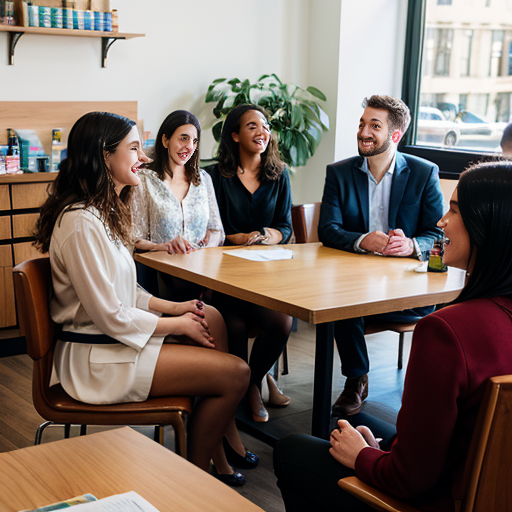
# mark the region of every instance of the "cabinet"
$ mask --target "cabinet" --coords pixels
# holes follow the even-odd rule
[[[38,212],[40,207],[46,199],[48,185],[52,183],[57,173],[36,173],[34,174],[10,175],[0,175],[0,328],[14,327],[17,323],[16,316],[15,298],[12,273],[13,266],[27,259],[40,257],[44,256],[32,245],[35,224],[39,216]]]

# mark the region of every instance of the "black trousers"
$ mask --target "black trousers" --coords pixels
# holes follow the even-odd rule
[[[340,488],[337,483],[339,479],[356,475],[353,470],[342,465],[329,454],[330,442],[304,434],[292,434],[279,440],[274,451],[274,467],[277,480],[277,484],[281,491],[287,512],[369,512],[373,509],[348,493]],[[350,417],[350,421],[354,426],[365,425],[369,427],[376,437],[381,437],[385,440],[380,444],[383,449],[388,449],[396,433],[394,426],[363,413]]]
[[[395,312],[376,315],[369,317],[358,317],[334,322],[334,335],[341,361],[342,367],[342,374],[347,377],[352,378],[367,374],[370,369],[369,360],[364,332],[365,326],[365,319],[369,318],[391,322],[408,323],[417,321],[434,311],[435,306],[427,306]]]

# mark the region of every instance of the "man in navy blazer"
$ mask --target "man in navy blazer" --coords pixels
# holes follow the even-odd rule
[[[374,95],[364,100],[363,105],[365,109],[361,118],[357,135],[359,156],[328,165],[322,201],[318,232],[320,241],[326,246],[352,252],[365,253],[374,253],[385,256],[406,257],[422,259],[432,247],[435,239],[442,237],[442,231],[436,226],[443,213],[443,198],[440,186],[438,166],[426,160],[397,152],[397,145],[410,124],[410,113],[408,108],[401,100],[385,96]],[[345,416],[358,413],[368,394],[368,381],[369,361],[364,334],[364,317],[335,322],[334,333],[342,365],[342,373],[347,377],[344,390],[333,406],[333,416]],[[409,323],[417,320],[434,310],[432,306],[379,315],[382,320]]]

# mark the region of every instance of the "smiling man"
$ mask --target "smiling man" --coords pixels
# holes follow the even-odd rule
[[[439,179],[439,169],[436,165],[426,160],[397,152],[397,146],[409,126],[410,116],[409,108],[401,100],[386,96],[373,95],[363,101],[364,111],[360,120],[357,136],[359,155],[327,166],[318,232],[320,240],[326,246],[357,253],[373,253],[385,256],[421,258],[432,248],[434,240],[443,234],[436,224],[443,215],[443,199]],[[334,333],[342,365],[342,374],[347,377],[344,390],[333,406],[333,416],[345,416],[358,413],[368,394],[368,382],[369,360],[364,334],[364,317],[335,322]],[[408,323],[415,321],[433,311],[433,307],[423,307],[377,316],[381,320]]]

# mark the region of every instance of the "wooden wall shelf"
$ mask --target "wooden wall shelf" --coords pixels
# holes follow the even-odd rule
[[[61,29],[55,28],[25,27],[17,26],[0,25],[0,32],[9,32],[8,57],[9,65],[14,65],[14,55],[16,45],[21,37],[25,34],[64,36],[79,37],[88,37],[101,38],[102,42],[102,67],[106,67],[108,51],[114,42],[120,39],[129,39],[137,37],[144,37],[146,34],[115,32],[108,32],[88,30]]]

